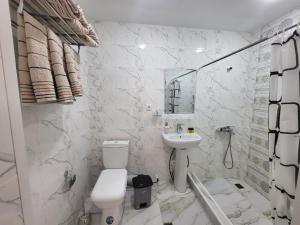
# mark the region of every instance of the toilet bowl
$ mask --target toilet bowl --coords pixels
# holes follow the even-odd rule
[[[128,160],[129,141],[127,140],[125,141],[105,141],[103,144],[103,164],[106,169],[102,171],[93,189],[91,194],[91,198],[94,203],[102,212],[101,218],[100,225],[117,225],[120,223],[123,211],[123,202],[125,197],[127,182],[127,172],[126,168]]]
[[[116,225],[120,223],[121,218],[123,210],[123,202],[125,195],[126,191],[127,179],[127,171],[124,169],[107,169],[102,171],[92,192],[91,197],[92,200],[97,207],[102,210],[101,225],[108,225],[106,224]]]

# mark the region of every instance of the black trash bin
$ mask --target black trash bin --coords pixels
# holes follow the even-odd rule
[[[140,209],[149,207],[151,204],[151,194],[153,182],[150,176],[148,175],[138,175],[132,179],[134,190],[134,208],[136,209]]]

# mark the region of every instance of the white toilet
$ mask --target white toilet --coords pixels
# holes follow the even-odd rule
[[[129,139],[124,141],[103,141],[103,162],[105,169],[101,173],[92,191],[91,198],[94,203],[98,208],[102,210],[102,216],[100,225],[118,225],[120,222],[123,210],[123,201],[125,196],[127,183],[127,172],[126,168],[128,161]]]

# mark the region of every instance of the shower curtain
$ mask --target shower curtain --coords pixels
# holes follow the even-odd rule
[[[284,41],[278,40],[272,44],[272,58],[270,78],[269,105],[269,153],[271,173],[270,180],[270,198],[272,210],[272,217],[274,225],[286,225],[290,224],[293,216],[293,202],[295,198],[299,168],[300,157],[299,152],[300,116],[299,118],[300,106],[300,74],[299,61],[300,39],[299,34],[295,31],[289,38]]]

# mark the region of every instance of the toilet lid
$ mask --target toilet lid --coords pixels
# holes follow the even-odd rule
[[[92,192],[91,197],[94,201],[101,202],[103,203],[108,202],[117,201],[123,199],[126,191],[127,179],[127,171],[124,169],[107,169],[102,171]]]

